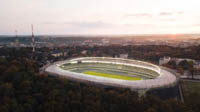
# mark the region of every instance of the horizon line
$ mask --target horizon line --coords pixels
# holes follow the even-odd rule
[[[37,34],[39,35],[35,34],[35,36],[149,36],[164,35],[171,35],[175,36],[184,35],[200,35],[200,33],[179,33],[175,34],[165,33],[161,34],[163,33],[159,34],[154,33],[150,34]],[[13,34],[5,34],[1,35],[0,33],[0,36],[17,36]],[[23,34],[19,35],[18,33],[18,36],[30,36],[33,34]]]

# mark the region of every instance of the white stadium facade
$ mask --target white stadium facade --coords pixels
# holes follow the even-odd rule
[[[97,84],[101,84],[107,86],[135,89],[146,89],[159,88],[171,86],[176,84],[177,83],[177,79],[176,75],[172,72],[159,66],[147,62],[128,59],[117,58],[103,57],[81,57],[83,58],[78,58],[62,61],[56,62],[50,65],[45,68],[45,72],[51,75],[52,75],[60,77],[65,77],[68,79],[74,80],[82,82],[88,82]],[[132,73],[136,76],[138,77],[142,77],[142,80],[124,80],[112,78],[103,77],[85,74],[83,73],[73,72],[71,69],[69,70],[61,68],[67,65],[73,64],[77,64],[80,63],[84,63],[81,65],[87,65],[88,70],[93,68],[93,66],[101,66],[102,69],[107,68],[109,68],[109,70],[113,69],[117,69],[114,71],[123,71],[122,69],[124,69],[124,71],[129,71],[130,72],[126,74]],[[138,68],[139,72],[135,69],[133,70],[132,68]],[[78,67],[82,69],[84,66]],[[146,70],[147,72],[144,71]]]

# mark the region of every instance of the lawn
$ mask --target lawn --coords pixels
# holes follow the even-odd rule
[[[200,82],[185,81],[182,81],[180,82],[183,89],[184,97],[186,101],[189,100],[194,96],[194,97],[198,95],[199,97],[200,95]]]
[[[138,77],[134,77],[119,75],[115,74],[103,73],[91,71],[88,71],[83,73],[86,74],[96,76],[104,77],[117,79],[126,80],[140,80],[142,79]]]

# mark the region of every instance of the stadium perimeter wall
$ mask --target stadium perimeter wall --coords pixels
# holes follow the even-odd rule
[[[88,57],[84,58],[78,58],[70,60],[63,61],[57,62],[49,66],[45,69],[45,72],[49,73],[49,74],[60,77],[69,78],[67,79],[78,81],[92,83],[96,83],[109,86],[125,88],[128,88],[136,90],[146,89],[157,88],[167,87],[175,85],[177,81],[176,81],[177,79],[175,75],[167,70],[161,69],[157,66],[146,62],[141,62],[141,61],[125,59],[115,58],[110,58],[100,57],[102,58],[92,57]],[[154,79],[145,80],[135,81],[128,81],[124,80],[112,79],[101,77],[91,76],[79,73],[70,72],[68,71],[63,70],[58,66],[60,65],[71,62],[80,60],[91,61],[92,58],[92,61],[98,59],[102,59],[107,61],[107,58],[110,62],[110,60],[114,60],[115,62],[115,64],[121,64],[130,65],[129,63],[125,63],[119,62],[118,61],[124,60],[130,62],[132,65],[134,61],[135,62],[140,64],[136,67],[142,67],[140,66],[144,65],[143,68],[147,68],[155,71],[161,74],[160,75],[160,76]],[[111,63],[113,63],[112,61]],[[88,59],[90,60],[87,60]]]

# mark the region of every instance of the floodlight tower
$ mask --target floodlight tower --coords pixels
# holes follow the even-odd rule
[[[16,36],[15,45],[17,47],[19,47],[19,42],[17,33],[18,33],[16,29],[15,32]]]
[[[32,31],[32,45],[33,49],[32,51],[34,54],[35,50],[35,40],[33,30],[33,25],[31,25]]]

